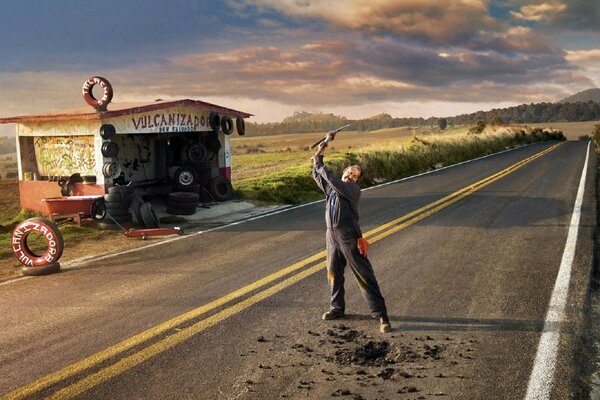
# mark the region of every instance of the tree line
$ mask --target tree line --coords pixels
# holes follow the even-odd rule
[[[300,133],[328,131],[347,124],[351,124],[351,129],[363,131],[410,126],[439,126],[442,130],[448,125],[471,125],[482,121],[487,124],[520,123],[572,122],[600,120],[600,103],[590,101],[574,103],[534,103],[487,111],[482,111],[450,117],[441,118],[437,117],[423,118],[395,118],[388,114],[383,113],[369,118],[353,120],[345,117],[332,114],[320,113],[296,112],[291,116],[278,123],[247,123],[248,133],[258,135],[265,134]]]

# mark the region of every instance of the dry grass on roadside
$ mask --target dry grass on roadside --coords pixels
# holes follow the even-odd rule
[[[528,124],[523,126],[533,127],[537,127],[545,129],[554,129],[562,131],[568,140],[576,140],[580,137],[586,135],[591,136],[595,126],[600,123],[600,121],[586,121],[582,122],[560,122],[544,123]]]
[[[466,134],[415,136],[408,142],[371,144],[360,149],[344,152],[330,153],[326,163],[332,171],[339,175],[346,166],[352,164],[359,164],[363,166],[363,174],[360,185],[369,186],[375,183],[390,181],[440,167],[500,151],[519,145],[547,140],[565,140],[561,132],[544,132],[540,129],[534,129],[527,132],[521,129],[511,128],[494,129],[489,127],[484,133],[473,135]],[[307,162],[278,170],[274,172],[233,182],[238,196],[246,199],[270,203],[299,203],[320,198],[322,194],[311,179],[311,165]]]

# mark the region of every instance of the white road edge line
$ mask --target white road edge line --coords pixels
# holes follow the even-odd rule
[[[179,240],[190,238],[195,236],[241,224],[247,222],[263,218],[304,207],[322,202],[325,200],[319,200],[302,204],[295,206],[286,206],[281,209],[275,211],[269,212],[245,219],[221,226],[176,237],[136,248],[113,253],[98,257],[91,256],[77,259],[61,264],[61,268],[66,270],[81,266],[91,261],[99,261],[118,256],[173,242]],[[501,154],[537,144],[544,144],[547,142],[537,142],[512,148],[502,151],[447,166],[415,175],[384,183],[378,185],[363,189],[363,191],[370,190],[404,181],[440,171]],[[6,284],[16,282],[15,280],[5,282]]]
[[[543,331],[541,335],[525,398],[527,400],[540,400],[549,399],[552,391],[561,330],[561,322],[566,318],[565,309],[569,288],[572,266],[574,258],[578,233],[589,157],[590,143],[588,143],[587,152],[573,211],[569,230],[559,270],[546,315]]]

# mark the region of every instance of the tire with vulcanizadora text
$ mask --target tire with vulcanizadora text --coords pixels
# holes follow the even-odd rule
[[[52,264],[58,262],[64,249],[64,241],[61,233],[57,225],[47,219],[39,218],[30,218],[18,224],[14,229],[12,233],[11,247],[16,258],[27,267],[40,267]],[[47,247],[43,254],[38,254],[32,251],[28,243],[29,236],[34,233],[44,238]]]

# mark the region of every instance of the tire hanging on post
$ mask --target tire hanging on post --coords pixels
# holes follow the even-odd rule
[[[236,119],[236,126],[238,134],[239,135],[245,135],[245,122],[243,117],[239,116]]]
[[[233,120],[228,116],[223,116],[221,119],[221,128],[224,133],[224,134],[229,135],[233,132],[234,127]]]
[[[100,135],[103,139],[110,140],[116,135],[116,130],[114,126],[110,124],[103,124],[100,128]]]
[[[218,133],[219,129],[221,125],[221,119],[218,113],[214,112],[210,112],[209,117],[209,124],[211,128],[214,133]]]
[[[119,152],[119,147],[117,143],[109,141],[103,143],[101,147],[101,151],[103,156],[109,158],[116,158]]]

